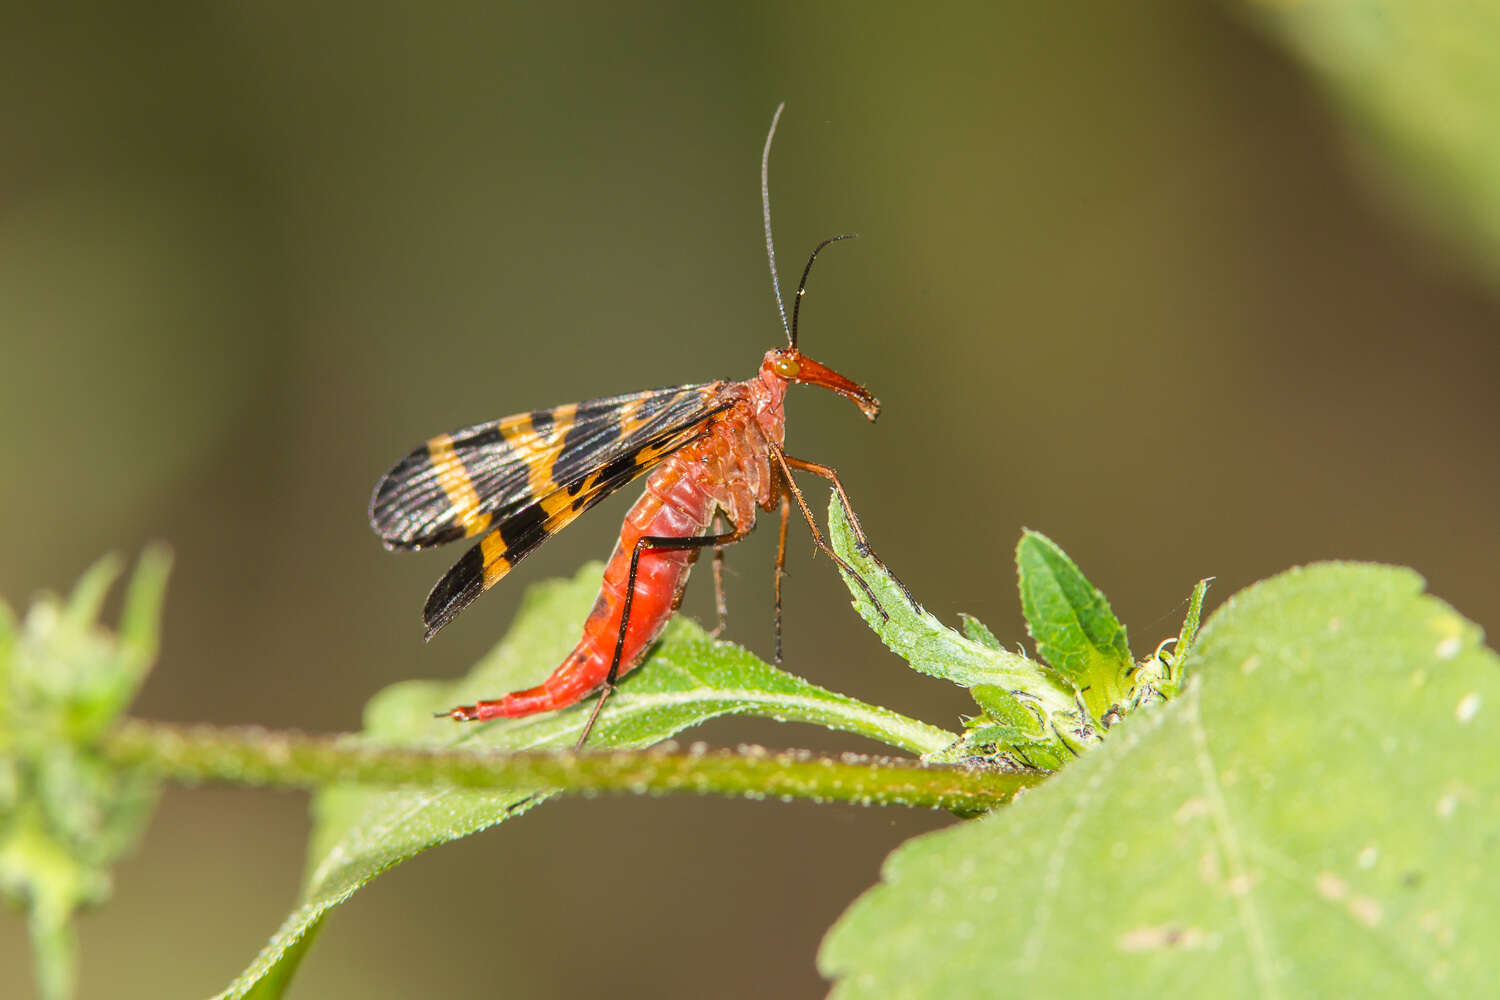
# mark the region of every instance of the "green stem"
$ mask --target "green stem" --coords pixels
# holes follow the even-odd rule
[[[32,953],[36,963],[37,994],[43,1000],[65,1000],[75,995],[77,974],[77,943],[75,930],[70,920],[71,910],[43,903],[32,908],[28,922],[32,940]]]
[[[953,733],[882,707],[863,702],[845,695],[821,691],[821,697],[806,697],[781,693],[764,693],[749,690],[735,692],[728,704],[729,714],[762,716],[779,722],[796,721],[863,736],[919,756],[938,752],[952,745],[958,737]],[[678,699],[669,695],[659,699],[668,704]],[[697,695],[689,694],[680,700],[696,699]],[[648,694],[643,700],[654,698]]]
[[[825,759],[804,751],[771,752],[756,748],[727,751],[661,749],[591,753],[508,753],[375,747],[348,736],[317,736],[252,728],[185,727],[131,720],[104,737],[101,752],[117,763],[144,768],[163,777],[188,782],[212,780],[241,784],[313,788],[337,782],[384,784],[448,785],[469,788],[523,788],[585,794],[604,792],[713,794],[735,797],[796,799],[939,808],[968,813],[981,812],[1011,799],[1020,789],[1039,783],[1043,775],[1001,773],[853,755]]]

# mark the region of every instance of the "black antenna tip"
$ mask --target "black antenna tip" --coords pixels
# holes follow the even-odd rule
[[[801,301],[805,291],[808,278],[814,262],[822,251],[833,243],[858,237],[858,233],[844,233],[827,238],[818,244],[812,252],[802,274],[794,299],[793,311],[788,335],[790,346],[795,350],[797,342],[798,321]]]

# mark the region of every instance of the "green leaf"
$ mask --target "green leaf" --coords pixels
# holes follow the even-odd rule
[[[1422,579],[1408,569],[1325,563],[1283,574],[1236,595],[1206,624],[1191,654],[1192,681],[1180,698],[1128,717],[1096,750],[1011,805],[977,821],[913,840],[887,859],[881,884],[861,897],[830,931],[819,960],[839,999],[958,997],[986,990],[1017,996],[1139,997],[1213,992],[1214,997],[1475,996],[1491,994],[1500,966],[1492,943],[1500,938],[1500,767],[1500,658],[1481,645],[1481,631],[1441,601],[1422,594]]]
[[[959,615],[963,634],[969,639],[991,649],[996,650],[1003,649],[1002,645],[987,626],[977,618],[961,611]]]
[[[122,571],[122,564],[118,555],[111,553],[100,558],[87,568],[75,585],[67,601],[60,606],[62,626],[78,631],[93,627],[96,623],[108,594]],[[52,601],[42,600],[34,610],[50,605]]]
[[[679,617],[644,665],[627,676],[601,715],[588,741],[591,749],[645,747],[719,714],[754,714],[785,721],[803,721],[864,735],[920,755],[951,743],[953,734],[811,685],[761,661],[742,649],[710,640],[697,626]],[[309,853],[309,875],[301,901],[253,963],[224,993],[225,997],[279,997],[306,948],[307,938],[333,908],[381,872],[430,847],[491,827],[535,807],[551,793],[533,788],[481,792],[442,788],[373,789],[367,786],[336,786],[319,793],[314,801],[315,829]],[[384,745],[530,750],[571,748],[592,707],[592,699],[569,710],[478,726],[462,726],[432,717],[434,712],[536,683],[570,651],[596,594],[602,567],[593,563],[570,581],[554,581],[531,588],[510,634],[464,679],[457,682],[405,682],[382,691],[367,705],[363,741]]]
[[[1082,718],[1073,686],[1038,662],[1004,649],[977,619],[965,618],[967,636],[947,627],[925,609],[857,536],[835,492],[829,500],[830,545],[858,577],[839,567],[855,608],[889,649],[905,660],[913,669],[970,689],[986,716],[973,721],[963,738],[939,753],[926,755],[928,762],[955,763],[976,757],[996,759],[1001,766],[1053,770],[1099,739],[1098,726]]]
[[[1079,691],[1096,721],[1109,709],[1126,699],[1133,665],[1125,628],[1115,617],[1105,596],[1085,578],[1074,562],[1052,541],[1036,531],[1026,531],[1017,546],[1016,559],[1023,612],[1040,656]]]
[[[1299,3],[1258,3],[1249,7],[1307,66],[1332,93],[1362,141],[1360,167],[1378,166],[1383,193],[1393,194],[1432,223],[1465,239],[1492,278],[1500,278],[1500,115],[1500,59],[1495,58],[1495,39],[1500,37],[1500,8],[1491,3],[1419,3],[1391,0],[1324,0]]]
[[[163,550],[151,550],[143,556],[127,589],[127,612],[119,635],[109,632],[97,622],[103,604],[120,570],[119,559],[105,557],[86,572],[66,602],[47,595],[33,603],[19,627],[8,610],[0,604],[0,899],[25,911],[32,939],[40,994],[50,999],[70,996],[74,988],[76,949],[71,919],[79,908],[104,901],[110,889],[110,865],[135,844],[155,804],[156,784],[138,771],[118,767],[97,753],[96,738],[122,714],[154,660],[156,628],[169,560]]]
[[[991,685],[1006,690],[1056,687],[1044,674],[1041,664],[980,639],[970,638],[943,625],[935,616],[927,612],[874,554],[858,542],[835,493],[829,505],[830,538],[833,548],[870,588],[879,603],[872,602],[862,585],[841,568],[841,573],[852,596],[854,607],[890,650],[903,658],[913,669],[969,689],[977,685]],[[1071,691],[1063,696],[1063,702],[1071,702]]]
[[[1163,641],[1152,654],[1139,663],[1130,681],[1129,704],[1121,709],[1121,715],[1145,705],[1171,699],[1178,695],[1186,678],[1181,666],[1189,659],[1197,635],[1203,604],[1210,580],[1205,579],[1198,582],[1188,600],[1188,609],[1178,635],[1174,638]]]
[[[1188,608],[1173,650],[1174,655],[1180,660],[1184,660],[1190,655],[1199,630],[1202,610],[1211,578],[1198,581],[1188,600]]]
[[[149,545],[143,552],[125,593],[120,617],[119,636],[122,646],[127,650],[139,685],[157,655],[165,591],[172,563],[171,552],[165,545]]]

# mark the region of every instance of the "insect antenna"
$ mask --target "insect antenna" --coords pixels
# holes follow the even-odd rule
[[[768,171],[769,157],[772,143],[779,120],[786,103],[782,102],[776,109],[764,144],[761,165],[761,189],[765,238],[769,264],[775,296],[783,327],[791,344],[795,347],[795,341],[787,316],[779,284],[771,222]]]
[[[768,171],[770,151],[778,123],[785,106],[783,101],[776,109],[764,144],[761,162],[761,189],[765,240],[773,287],[783,328],[787,335],[790,347],[796,349],[798,316],[807,281],[813,262],[824,248],[832,243],[857,236],[857,234],[843,234],[826,239],[814,249],[803,272],[795,295],[792,316],[789,324],[780,286],[775,254],[771,220]]]
[[[798,318],[800,311],[800,305],[805,292],[807,280],[814,262],[821,251],[833,243],[847,239],[856,238],[858,234],[846,233],[827,238],[815,247],[802,274],[794,299],[794,304],[790,328],[788,334],[790,345],[795,350],[797,341]]]

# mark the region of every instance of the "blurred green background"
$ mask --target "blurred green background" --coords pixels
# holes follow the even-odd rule
[[[14,605],[39,588],[65,588],[98,553],[166,538],[177,552],[161,661],[137,708],[148,718],[349,730],[372,692],[402,677],[458,675],[503,632],[525,585],[606,555],[628,499],[620,497],[558,538],[430,645],[422,644],[419,607],[450,554],[388,555],[365,526],[367,492],[388,464],[432,433],[519,410],[675,382],[746,377],[780,336],[760,241],[757,158],[772,109],[788,101],[771,168],[782,268],[795,275],[814,241],[840,231],[863,234],[824,257],[804,306],[802,344],[809,354],[869,384],[886,406],[876,426],[831,394],[791,393],[789,450],[839,467],[880,553],[933,612],[976,612],[1008,643],[1022,641],[1010,552],[1022,525],[1046,531],[1110,594],[1141,655],[1176,628],[1193,581],[1216,575],[1211,601],[1299,561],[1351,558],[1407,563],[1481,625],[1496,614],[1497,307],[1476,258],[1385,198],[1381,146],[1350,136],[1319,81],[1229,4],[1079,4],[445,5],[443,11],[362,4],[78,4],[8,11],[0,51],[0,512],[6,526],[0,592]],[[942,815],[707,800],[567,801],[397,868],[332,916],[292,995],[720,996],[817,995],[816,940],[903,838],[951,821]],[[294,901],[307,825],[305,796],[216,789],[170,790],[141,850],[118,868],[116,899],[81,924],[83,997],[202,996],[223,986],[254,954]],[[907,672],[862,626],[803,532],[794,536],[786,622],[787,667],[818,682],[947,725],[967,709],[963,694]],[[730,554],[730,637],[769,654],[772,530]],[[718,743],[851,747],[850,739],[741,719],[693,735]],[[21,922],[0,921],[0,964],[8,984],[30,963]],[[686,606],[706,618],[712,589],[703,573]]]

